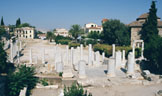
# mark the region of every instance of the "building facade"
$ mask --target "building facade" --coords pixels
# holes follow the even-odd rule
[[[54,32],[55,35],[57,36],[58,35],[66,37],[70,36],[69,35],[68,30],[67,30],[63,28],[57,28]]]
[[[136,19],[136,21],[131,22],[129,25],[131,29],[131,46],[135,40],[140,40],[140,36],[139,32],[140,32],[143,25],[147,18],[149,14],[148,13],[144,13],[146,14],[143,14]],[[162,36],[162,20],[161,22],[159,17],[157,18],[158,24],[159,35]]]
[[[23,27],[21,28],[15,28],[14,33],[15,36],[22,39],[34,39],[35,35],[35,29],[31,27]]]
[[[95,31],[101,33],[103,30],[102,26],[98,26],[97,24],[93,23],[87,23],[89,24],[85,24],[84,29],[86,34],[87,33],[94,32]]]

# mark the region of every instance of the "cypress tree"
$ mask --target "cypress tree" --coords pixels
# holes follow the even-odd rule
[[[4,26],[3,16],[2,15],[1,22],[1,26]]]
[[[19,17],[16,21],[16,27],[18,27],[21,23],[21,21]]]
[[[149,14],[145,22],[142,27],[142,30],[140,31],[141,37],[141,39],[143,39],[145,43],[149,42],[149,40],[153,37],[151,36],[155,36],[158,35],[157,22],[157,14],[156,16],[157,9],[155,3],[155,1],[152,1],[152,4],[150,10],[149,8],[149,13],[147,14]]]

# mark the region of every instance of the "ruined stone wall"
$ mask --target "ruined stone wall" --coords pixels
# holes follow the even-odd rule
[[[159,32],[159,34],[162,38],[162,28],[158,28]]]
[[[131,45],[132,45],[134,40],[140,40],[139,30],[140,32],[141,28],[140,28],[131,28]]]

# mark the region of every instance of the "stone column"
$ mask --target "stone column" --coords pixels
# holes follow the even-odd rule
[[[103,52],[102,55],[102,60],[104,63],[105,56],[105,52]]]
[[[85,78],[86,78],[86,70],[85,72],[86,62],[84,60],[80,60],[79,63],[78,68],[79,78],[82,78],[80,79]]]
[[[134,74],[134,62],[135,64],[134,60],[134,56],[132,52],[130,52],[128,56],[128,65],[127,69],[128,67],[127,74]]]
[[[71,47],[71,67],[73,65],[74,61],[74,49],[75,48]]]
[[[17,45],[18,53],[17,51],[17,55],[18,65],[20,62],[20,56],[19,47]]]
[[[30,47],[29,58],[29,63],[32,64],[32,49]]]
[[[59,72],[57,73],[62,72],[63,72],[63,66],[62,62],[57,62],[56,65],[56,72]]]
[[[116,73],[115,75],[115,60],[112,58],[111,57],[108,61],[107,72],[107,76],[110,77],[115,77]]]
[[[121,52],[119,51],[117,51],[115,55],[115,64],[116,68],[120,68],[121,66]]]
[[[98,50],[96,53],[95,51],[95,56],[96,66],[99,66],[100,64],[100,54]]]
[[[66,63],[68,66],[69,62],[69,46],[67,44],[66,49],[66,55],[67,61]]]
[[[88,61],[88,65],[91,66],[92,64],[92,46],[93,45],[89,44],[89,52]]]
[[[10,62],[13,63],[13,44],[11,39],[10,44]]]
[[[112,57],[115,58],[115,44],[112,44]]]
[[[83,44],[81,44],[80,47],[80,60],[83,60]]]
[[[38,56],[36,56],[36,64],[38,64]]]
[[[124,63],[125,59],[125,50],[123,50],[122,53],[122,60]]]
[[[133,42],[132,48],[132,52],[135,57],[135,42]]]
[[[22,41],[18,42],[20,43],[20,48],[19,46],[20,50],[19,48],[20,52],[22,49]]]
[[[42,64],[45,64],[45,49],[43,47],[42,54]]]
[[[144,50],[144,42],[142,42],[142,48],[141,53],[141,57],[144,58],[143,54]]]

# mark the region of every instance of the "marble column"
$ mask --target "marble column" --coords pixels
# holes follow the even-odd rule
[[[133,42],[132,48],[132,52],[135,57],[135,42]]]
[[[127,69],[128,67],[127,74],[134,74],[134,64],[135,64],[134,60],[134,56],[132,52],[131,51],[128,55],[128,65]]]
[[[45,64],[45,49],[43,47],[42,54],[42,64]]]
[[[10,62],[13,63],[13,44],[11,39],[10,44]]]
[[[104,63],[105,56],[105,52],[102,52],[102,62]]]
[[[144,50],[144,42],[142,42],[142,48],[141,53],[141,57],[144,58],[143,54]]]
[[[125,50],[123,50],[122,53],[122,61],[125,61]]]
[[[80,47],[80,60],[83,60],[83,44],[81,44]]]
[[[36,60],[35,64],[38,64],[38,56],[36,56]]]
[[[57,73],[62,72],[63,72],[63,66],[62,62],[57,62],[56,65],[56,72],[59,72]]]
[[[116,76],[115,71],[115,60],[113,58],[109,58],[108,62],[107,71],[107,76],[110,77],[115,77]]]
[[[67,44],[66,49],[66,57],[67,61],[66,63],[68,66],[69,62],[69,46]]]
[[[71,67],[74,63],[74,49],[75,48],[71,47]]]
[[[86,70],[85,72],[86,62],[84,60],[80,60],[79,63],[78,68],[79,78],[82,78],[80,79],[85,78],[86,78]]]
[[[32,64],[32,49],[30,47],[29,58],[29,63]]]
[[[121,66],[121,52],[119,51],[117,51],[115,55],[115,64],[116,68],[120,68]]]
[[[18,42],[20,43],[19,47],[20,46],[19,48],[21,49],[19,49],[21,52],[22,48],[22,41]]]
[[[99,66],[100,64],[100,54],[98,50],[96,53],[95,51],[95,56],[96,66]]]
[[[115,58],[115,44],[112,44],[112,57]]]
[[[17,54],[17,59],[19,65],[20,62],[20,56],[19,47],[17,46],[18,51]]]
[[[91,66],[92,64],[92,46],[93,45],[89,44],[89,50],[88,61],[88,65]]]

